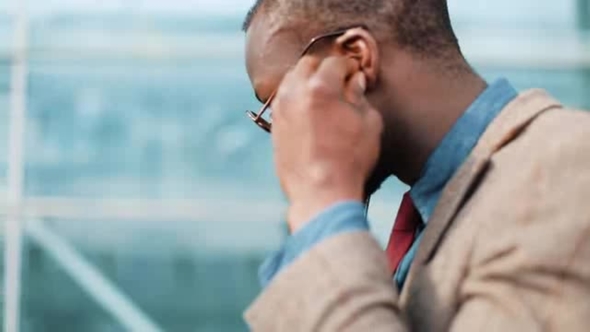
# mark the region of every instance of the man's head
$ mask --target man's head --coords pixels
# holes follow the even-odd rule
[[[246,57],[247,70],[257,96],[261,101],[265,102],[277,88],[286,72],[295,64],[302,49],[315,36],[348,27],[362,25],[368,29],[354,29],[344,36],[318,47],[314,55],[336,54],[352,58],[359,62],[358,70],[363,71],[367,79],[367,99],[382,115],[385,124],[382,159],[379,163],[373,180],[375,188],[386,177],[393,173],[409,183],[415,180],[415,174],[405,176],[392,159],[403,160],[408,152],[402,141],[415,139],[419,142],[421,138],[407,128],[417,127],[412,123],[416,118],[426,116],[426,101],[434,85],[441,85],[438,78],[443,77],[448,80],[471,70],[463,58],[450,23],[446,0],[258,0],[247,16],[243,28],[247,34]]]
[[[297,34],[301,39],[306,41],[314,35],[361,23],[370,27],[374,31],[388,37],[399,46],[410,49],[424,56],[441,56],[451,49],[458,50],[458,45],[451,26],[446,0],[350,0],[346,1],[330,0],[257,0],[248,13],[243,24],[243,29],[246,33],[252,24],[259,15],[264,16],[270,24],[296,29]]]

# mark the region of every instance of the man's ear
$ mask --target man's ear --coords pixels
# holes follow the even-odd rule
[[[367,81],[367,88],[370,89],[375,86],[378,78],[380,61],[378,45],[376,39],[372,36],[370,32],[362,28],[353,28],[337,39],[336,46],[341,54],[357,60],[359,65],[359,70],[363,72]]]

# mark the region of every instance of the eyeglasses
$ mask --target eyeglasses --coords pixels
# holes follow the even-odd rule
[[[270,120],[266,120],[263,116],[265,113],[269,111],[272,102],[278,90],[275,90],[264,104],[257,113],[250,111],[246,111],[247,116],[257,125],[265,131],[271,134],[272,126]],[[357,28],[367,29],[364,25],[359,25],[342,29],[324,34],[314,37],[307,45],[300,54],[299,59],[306,55],[312,47],[320,41],[329,38],[339,37],[343,35],[348,31],[352,29]]]

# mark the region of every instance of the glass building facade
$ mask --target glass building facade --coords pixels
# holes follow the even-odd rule
[[[0,235],[7,253],[1,261],[4,282],[1,320],[8,331],[37,331],[247,331],[240,314],[259,291],[256,269],[266,254],[278,248],[287,233],[283,220],[285,203],[274,175],[269,138],[244,117],[244,110],[257,108],[244,68],[241,21],[251,1],[149,1],[31,0],[22,8],[19,0],[0,2],[0,136],[0,187],[3,228]],[[448,0],[463,51],[476,69],[489,80],[507,76],[519,90],[535,87],[547,89],[566,104],[590,109],[590,42],[588,1],[521,0],[517,1]],[[392,179],[374,200],[370,213],[373,230],[379,241],[385,242],[405,186]],[[17,88],[23,78],[26,89],[21,97]],[[21,249],[17,259],[9,254]]]

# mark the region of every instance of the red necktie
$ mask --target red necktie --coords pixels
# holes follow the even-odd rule
[[[392,231],[386,251],[387,256],[392,272],[395,273],[405,255],[410,249],[414,241],[417,229],[421,222],[421,218],[408,191],[403,197]]]

